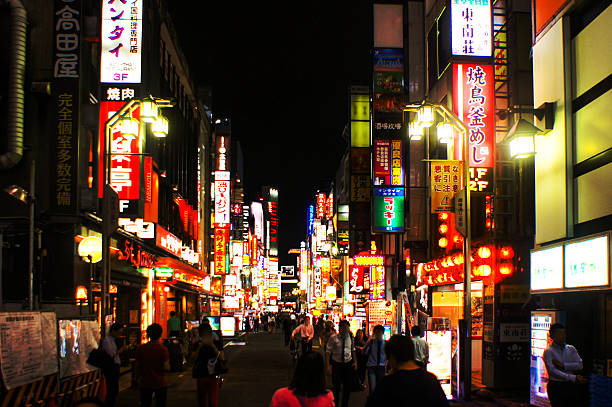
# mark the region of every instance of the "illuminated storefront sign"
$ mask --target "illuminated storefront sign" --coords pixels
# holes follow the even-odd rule
[[[404,185],[403,157],[403,146],[401,140],[391,140],[391,166],[392,170],[391,175],[391,185],[398,186]]]
[[[101,63],[100,70],[102,83],[141,83],[142,18],[143,12],[143,0],[130,0],[130,2],[122,1],[102,1],[101,53]]]
[[[402,232],[404,229],[404,201],[405,193],[403,188],[374,188],[373,217],[373,232]]]
[[[493,183],[491,179],[493,171],[488,168],[469,168],[470,178],[470,191],[475,192],[493,192]]]
[[[155,235],[156,241],[156,245],[161,248],[178,257],[181,257],[182,248],[182,244],[181,240],[169,232],[159,225],[156,225],[156,230]]]
[[[310,204],[308,208],[307,221],[307,232],[308,236],[312,235],[313,231],[313,225],[314,221],[315,209],[314,205]]]
[[[374,148],[374,177],[386,177],[390,175],[390,141],[386,140],[375,140],[373,148]]]
[[[334,195],[331,191],[327,198],[326,205],[326,219],[328,220],[332,219],[334,212]]]
[[[494,162],[495,128],[494,85],[494,65],[476,64],[453,64],[453,101],[454,111],[467,127],[469,147],[469,167],[493,168]],[[455,158],[462,158],[462,134],[457,134],[455,140]]]
[[[269,226],[270,250],[270,256],[278,256],[278,230],[279,226],[278,207],[278,192],[274,189],[270,189],[270,199],[267,203],[268,207],[268,212],[270,220]]]
[[[314,268],[313,279],[313,296],[317,298],[321,298],[323,294],[322,281],[322,274],[321,269],[320,267],[316,267]]]
[[[256,237],[259,241],[263,241],[264,235],[264,221],[263,208],[261,202],[251,202],[251,213],[253,217],[254,221],[254,233]]]
[[[370,267],[370,300],[379,300],[385,298],[385,267],[383,266]]]
[[[172,268],[153,268],[154,276],[156,280],[163,281],[172,281],[173,279],[174,273],[174,269]]]
[[[364,285],[364,267],[350,266],[349,285],[349,293],[354,295],[358,294],[362,294],[366,293]]]
[[[318,194],[317,195],[317,205],[316,216],[319,220],[320,219],[325,217],[326,209],[326,196],[324,193],[320,193]]]
[[[227,247],[229,240],[229,236],[230,228],[215,228],[214,256],[214,275],[225,275],[229,266],[227,256],[228,256]]]
[[[225,171],[215,171],[215,225],[218,226],[223,227],[231,222],[230,216],[230,187],[229,172]]]
[[[471,56],[490,57],[492,53],[492,26],[491,5],[489,0],[451,0],[452,38],[452,54],[459,56]]]
[[[354,264],[357,266],[365,267],[376,266],[384,266],[384,256],[380,255],[359,255],[354,257]]]

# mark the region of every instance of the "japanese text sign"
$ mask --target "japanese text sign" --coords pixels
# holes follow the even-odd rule
[[[101,65],[100,70],[102,83],[141,83],[142,22],[143,10],[143,0],[104,0],[102,4],[101,53]]]
[[[317,298],[321,298],[323,294],[322,283],[322,275],[321,268],[317,266],[314,270],[313,277],[313,296]]]
[[[363,294],[367,292],[364,286],[364,268],[356,266],[351,266],[349,274],[349,294]]]
[[[462,177],[463,165],[461,161],[453,160],[432,160],[430,171],[431,195],[431,213],[450,212],[454,211],[453,197],[462,189]]]
[[[138,200],[140,196],[140,159],[141,147],[140,136],[129,135],[121,133],[121,126],[118,124],[113,127],[110,137],[110,148],[111,160],[110,178],[109,182],[117,192],[120,200]],[[100,163],[105,163],[104,157],[105,149],[105,122],[116,113],[124,104],[123,102],[100,102],[100,121],[99,125],[100,133]],[[103,175],[104,165],[99,165],[99,197],[102,198],[103,192]],[[132,114],[132,118],[139,120],[140,110],[138,107]]]
[[[56,0],[54,9],[55,13],[55,36],[54,63],[53,78],[79,78],[80,35],[81,17],[81,6],[80,1],[68,0]]]
[[[492,24],[491,5],[489,0],[451,0],[452,38],[452,55],[464,56],[490,57],[492,53]]]
[[[375,140],[374,145],[374,174],[377,178],[378,176],[385,177],[390,175],[390,141],[386,140]]]
[[[215,228],[214,249],[214,275],[225,275],[227,266],[227,245],[229,241],[229,235],[230,231],[229,228]]]
[[[494,65],[474,64],[453,64],[453,104],[455,113],[467,127],[467,136],[469,144],[469,167],[491,168],[494,166],[495,125],[494,74]],[[455,140],[455,158],[462,158],[462,135],[458,134]]]
[[[229,172],[215,171],[215,225],[226,225],[230,223],[230,200],[231,196],[230,185],[231,181],[228,179],[224,179],[226,174],[229,178]]]
[[[180,239],[172,234],[162,227],[156,223],[156,232],[155,230],[156,244],[157,246],[176,256],[180,258],[182,253],[182,243]]]
[[[327,201],[326,194],[322,193],[318,193],[320,194],[317,194],[317,206],[316,217],[320,219],[325,217],[326,211],[326,203]]]
[[[379,300],[385,298],[385,266],[377,266],[375,267],[371,267],[370,272],[370,300]]]
[[[373,230],[375,233],[380,232],[402,232],[404,229],[404,218],[405,192],[403,188],[374,188],[373,217]]]

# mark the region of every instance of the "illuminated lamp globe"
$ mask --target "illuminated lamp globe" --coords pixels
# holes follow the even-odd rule
[[[443,212],[439,214],[438,217],[439,220],[447,220],[449,218],[449,214],[447,212]]]
[[[439,239],[438,243],[441,248],[446,248],[448,245],[448,239],[445,237],[443,237]]]
[[[124,135],[130,135],[136,137],[138,136],[139,132],[139,122],[137,119],[131,118],[123,118],[120,122],[120,130],[123,136]]]
[[[428,128],[432,126],[434,122],[434,115],[435,111],[433,106],[424,105],[419,108],[417,112],[417,121],[419,125],[423,128]]]
[[[422,139],[423,137],[424,131],[423,127],[420,126],[418,122],[410,122],[409,125],[408,129],[409,139],[411,141],[418,141]]]
[[[163,292],[167,292],[166,293],[170,291],[170,287],[166,286],[164,286],[163,290],[165,291]]]
[[[479,274],[484,277],[487,277],[491,275],[491,267],[488,265],[481,265],[477,268],[479,269]]]
[[[437,138],[440,143],[444,144],[448,144],[452,142],[453,138],[453,128],[451,124],[452,123],[442,122],[444,123],[439,123],[437,126]]]
[[[477,253],[480,258],[485,259],[490,258],[491,254],[491,252],[490,248],[486,246],[479,247]]]
[[[152,131],[155,136],[159,138],[163,138],[167,136],[169,131],[168,119],[167,118],[163,116],[159,116],[153,123],[152,127]]]
[[[78,300],[87,300],[88,296],[87,288],[85,286],[81,285],[77,286],[75,294],[75,299]]]
[[[509,275],[513,273],[514,269],[512,264],[501,264],[499,268],[499,272],[500,274],[505,276]]]
[[[439,230],[440,234],[446,234],[448,231],[448,225],[445,223],[444,223],[439,226]]]
[[[453,236],[453,242],[456,244],[460,243],[462,239],[460,235],[456,234],[454,235]]]
[[[102,239],[96,236],[88,236],[82,240],[79,244],[77,249],[78,253],[85,261],[89,262],[91,256],[91,263],[98,263],[102,258]]]
[[[514,256],[514,252],[512,247],[506,246],[507,247],[502,247],[500,251],[500,257],[503,259],[509,259],[513,257]]]
[[[152,123],[157,119],[158,115],[158,108],[157,104],[154,100],[149,99],[141,101],[141,108],[140,117],[143,122]]]

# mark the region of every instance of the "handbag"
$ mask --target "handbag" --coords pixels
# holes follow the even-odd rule
[[[99,347],[92,350],[89,355],[87,359],[87,364],[103,370],[109,369],[115,363],[109,354],[100,347]]]
[[[354,370],[352,364],[348,369],[349,369],[349,371],[347,375],[347,380],[345,384],[351,393],[352,392],[359,392],[363,390],[363,387],[359,378],[358,373],[355,369]]]

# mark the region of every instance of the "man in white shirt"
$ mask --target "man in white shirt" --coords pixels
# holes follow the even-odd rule
[[[314,336],[314,328],[310,322],[310,317],[306,316],[302,324],[298,325],[292,332],[291,337],[294,338],[296,334],[301,338],[302,350],[303,354],[312,351],[312,340]]]
[[[103,339],[101,347],[112,359],[114,363],[103,371],[106,381],[107,393],[105,402],[105,406],[114,407],[119,391],[119,380],[121,359],[120,358],[120,354],[128,348],[125,345],[118,349],[116,340],[121,337],[123,326],[117,323],[115,323],[110,326],[108,335]]]
[[[549,379],[547,387],[547,391],[551,407],[570,406],[574,406],[581,405],[577,399],[578,395],[578,390],[574,384],[586,384],[588,379],[575,373],[583,369],[583,365],[582,360],[573,346],[565,343],[566,339],[566,334],[564,326],[558,322],[550,326],[549,334],[554,343],[547,347],[543,354],[543,358],[548,374]]]
[[[350,331],[350,324],[346,319],[339,322],[339,333],[331,336],[327,342],[326,351],[328,358],[328,364],[331,368],[332,384],[332,388],[334,395],[334,399],[337,407],[348,407],[348,404],[351,390],[350,385],[351,377],[357,369],[357,360],[355,352],[354,339]],[[342,391],[342,401],[340,404],[340,395]]]
[[[428,362],[429,356],[429,348],[427,343],[422,336],[420,326],[416,325],[411,328],[412,339],[415,347],[415,362],[420,366],[426,370]]]

